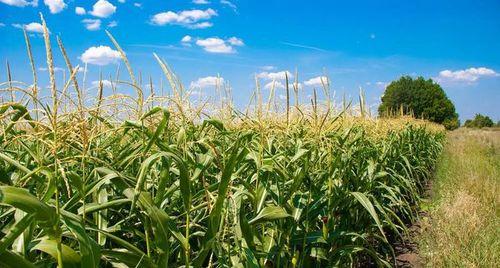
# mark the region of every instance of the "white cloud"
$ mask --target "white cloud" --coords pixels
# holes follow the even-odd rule
[[[193,29],[200,29],[209,28],[213,26],[213,23],[209,22],[202,22],[194,24],[193,24],[188,27],[188,28]]]
[[[13,6],[20,7],[31,6],[35,7],[38,6],[38,0],[29,1],[23,0],[0,0],[0,2],[8,5]]]
[[[99,30],[101,26],[101,20],[99,19],[83,19],[82,22],[87,30],[94,31]]]
[[[191,82],[191,88],[204,88],[214,86],[219,86],[223,84],[224,82],[224,78],[220,77],[210,76],[206,76],[208,77],[203,77],[198,79],[198,80]]]
[[[178,12],[169,11],[156,14],[151,18],[151,23],[157,25],[163,26],[168,24],[173,25],[180,25],[184,27],[195,29],[206,28],[211,27],[213,24],[207,21],[199,22],[203,20],[210,20],[213,16],[217,16],[217,12],[210,8],[205,10],[186,10]]]
[[[220,3],[224,5],[226,5],[233,9],[236,13],[237,9],[237,6],[231,2],[227,0],[221,0]]]
[[[222,39],[214,37],[211,38],[202,39],[196,40],[196,44],[201,47],[206,51],[212,53],[221,53],[225,54],[234,53],[236,52],[233,47],[229,45]]]
[[[109,28],[113,28],[117,26],[118,26],[118,22],[116,21],[110,21],[107,26]]]
[[[491,69],[483,67],[476,68],[470,68],[463,70],[452,71],[450,70],[445,70],[441,71],[436,79],[439,82],[465,82],[470,83],[474,82],[483,77],[491,77],[500,76],[500,74]]]
[[[285,87],[285,86],[282,82],[274,80],[270,82],[266,84],[265,84],[264,88],[267,89],[272,89],[274,85],[274,89],[284,89]]]
[[[236,37],[232,37],[227,40],[231,45],[238,46],[243,46],[244,44],[242,39]]]
[[[75,9],[75,13],[78,15],[84,15],[86,14],[86,10],[82,7],[76,7]]]
[[[197,4],[210,4],[210,2],[206,0],[193,0],[192,3]]]
[[[142,6],[142,4],[140,3],[134,3],[133,5],[136,7],[141,8]]]
[[[107,80],[102,80],[103,88],[111,88],[113,87],[113,83],[111,81]],[[96,81],[92,81],[91,83],[92,87],[99,87],[101,81],[97,80]]]
[[[307,86],[323,86],[323,84],[327,85],[328,83],[328,78],[325,76],[319,76],[310,79],[306,81],[304,81],[304,85]]]
[[[85,63],[86,63],[103,66],[108,64],[117,62],[118,61],[120,57],[120,53],[118,51],[114,50],[107,46],[100,46],[96,47],[91,47],[86,50],[80,57],[81,60]]]
[[[34,33],[43,33],[43,27],[40,23],[34,22],[31,23],[23,25],[19,24],[13,24],[14,27],[22,29],[24,28],[26,31]]]
[[[98,0],[93,6],[93,10],[89,13],[93,15],[94,16],[102,18],[106,18],[110,16],[116,12],[116,6],[115,6],[106,0]]]
[[[49,7],[50,12],[53,14],[59,13],[60,12],[68,6],[64,3],[64,0],[44,0],[44,4]]]
[[[188,43],[192,41],[192,37],[188,35],[184,36],[181,40],[181,42],[186,43]]]
[[[262,72],[257,75],[258,78],[261,78],[265,80],[283,80],[287,77],[284,76],[287,75],[289,79],[293,78],[293,75],[288,71],[281,71],[277,72]]]

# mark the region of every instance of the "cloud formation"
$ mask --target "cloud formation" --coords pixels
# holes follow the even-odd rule
[[[233,11],[237,12],[237,6],[233,3],[227,0],[221,0],[220,3],[220,4],[225,5],[226,5],[232,9],[233,9]]]
[[[82,7],[76,7],[75,9],[75,13],[78,15],[84,15],[86,14],[86,10]]]
[[[101,20],[99,19],[83,19],[82,22],[87,30],[94,31],[99,30],[101,26]]]
[[[234,46],[243,46],[244,44],[242,40],[238,38],[234,37],[232,37],[226,40],[216,37],[211,37],[209,38],[196,40],[196,45],[200,46],[201,47],[206,51],[211,53],[215,53],[228,54],[235,53],[237,52]]]
[[[280,71],[278,72],[262,72],[258,74],[257,73],[257,77],[265,80],[283,80],[287,77],[284,76],[288,76],[288,80],[289,79],[293,78],[293,75],[288,71]]]
[[[38,33],[43,34],[43,26],[39,23],[35,22],[33,22],[31,23],[22,25],[20,24],[14,24],[11,26],[22,29],[24,28],[27,32]]]
[[[8,5],[13,6],[20,7],[31,6],[35,7],[38,6],[38,0],[29,1],[23,0],[0,0],[0,2]]]
[[[55,14],[60,12],[67,7],[67,6],[64,1],[65,0],[44,0],[44,4],[49,7],[50,13]]]
[[[210,76],[205,77],[199,78],[195,81],[191,82],[191,88],[203,88],[219,86],[223,84],[224,82],[224,78],[220,77]]]
[[[188,35],[185,35],[181,40],[181,42],[186,43],[188,43],[192,41],[192,37]]]
[[[274,86],[274,89],[284,89],[285,87],[285,86],[282,82],[274,80],[270,82],[266,84],[265,84],[264,88],[267,89],[272,89]]]
[[[106,0],[98,0],[93,6],[92,12],[88,12],[94,16],[102,18],[107,18],[109,17],[116,12],[116,6],[115,6]]]
[[[211,19],[213,16],[217,16],[217,12],[209,7],[208,9],[204,10],[196,10],[198,9],[190,10],[186,10],[178,12],[169,11],[156,14],[152,17],[150,21],[152,24],[161,26],[166,25],[179,25],[187,28],[196,29],[207,28],[212,26],[213,24],[207,20]]]
[[[471,83],[476,81],[484,77],[491,77],[500,76],[500,74],[491,69],[484,67],[480,67],[476,68],[472,67],[467,69],[454,71],[450,70],[445,70],[441,71],[436,79],[439,82],[462,82]]]
[[[91,47],[86,50],[79,58],[85,63],[97,65],[102,66],[107,65],[111,63],[116,63],[120,58],[120,53],[117,51],[112,49],[108,46],[100,46],[96,47]]]
[[[304,85],[307,86],[323,86],[324,83],[325,87],[328,83],[328,78],[325,76],[317,76],[319,77],[315,77],[308,80],[304,81]]]
[[[113,28],[117,26],[118,26],[118,22],[116,21],[110,21],[107,26],[109,28]]]
[[[113,83],[111,81],[107,80],[100,80],[102,81],[97,80],[96,81],[92,81],[91,83],[92,87],[98,87],[100,86],[100,82],[102,82],[103,86],[103,88],[113,88]]]

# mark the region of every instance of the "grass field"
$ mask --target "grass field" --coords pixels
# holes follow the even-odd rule
[[[497,267],[500,262],[500,211],[498,206],[500,199],[500,131],[492,129],[488,130],[481,130],[459,129],[448,134],[447,144],[438,166],[436,177],[433,184],[433,194],[430,215],[430,221],[424,221],[424,228],[420,240],[421,255],[429,267]]]
[[[57,88],[53,68],[53,54],[48,32],[45,28],[48,73],[50,77],[49,98],[40,98],[35,75],[33,85],[10,81],[1,84],[3,101],[0,110],[0,266],[5,267],[111,267],[201,267],[282,267],[357,266],[371,264],[390,267],[394,254],[389,239],[406,235],[406,225],[415,219],[424,185],[430,179],[444,141],[443,127],[413,118],[377,119],[370,117],[362,95],[358,105],[335,106],[327,84],[323,89],[325,99],[318,99],[315,91],[310,103],[299,103],[299,87],[286,86],[287,100],[278,104],[272,89],[266,101],[257,83],[253,101],[242,113],[233,106],[228,89],[219,89],[224,96],[216,103],[194,105],[189,98],[189,91],[184,89],[164,61],[156,57],[171,86],[171,94],[163,96],[142,88],[118,43],[110,36],[127,67],[130,80],[113,82],[134,90],[136,94],[104,94],[102,82],[94,99],[88,99],[60,41],[59,46],[71,76]],[[29,54],[29,36],[25,35]]]

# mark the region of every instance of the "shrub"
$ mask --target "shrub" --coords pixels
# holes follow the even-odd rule
[[[485,116],[480,114],[476,114],[474,118],[472,120],[470,119],[465,121],[464,126],[464,127],[475,128],[492,127],[494,126],[494,122],[487,116]]]

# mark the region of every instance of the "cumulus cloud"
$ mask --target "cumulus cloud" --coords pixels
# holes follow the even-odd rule
[[[142,4],[140,3],[134,3],[133,5],[138,8],[141,8],[142,6]]]
[[[179,25],[188,28],[194,29],[207,28],[212,26],[213,24],[207,21],[213,17],[213,16],[217,16],[217,12],[210,8],[205,10],[186,10],[178,12],[169,11],[156,14],[150,20],[152,24],[161,26],[169,24],[170,25]]]
[[[111,88],[113,87],[113,83],[111,81],[107,80],[101,80],[103,81],[95,80],[97,81],[92,81],[91,83],[92,87],[99,87],[101,81],[103,85],[103,88]]]
[[[83,19],[82,22],[87,30],[94,31],[99,30],[101,26],[101,20],[99,19]]]
[[[198,39],[196,42],[197,45],[201,47],[206,51],[212,53],[216,53],[227,54],[236,53],[236,51],[229,41],[224,40],[217,37],[209,37],[211,38],[202,39]]]
[[[484,77],[491,77],[500,76],[500,74],[491,69],[483,67],[474,68],[470,68],[463,70],[458,70],[454,71],[450,70],[445,70],[441,71],[436,79],[439,82],[462,82],[471,83],[476,81]]]
[[[96,47],[91,47],[86,50],[79,58],[85,63],[103,66],[108,64],[117,62],[120,57],[120,53],[117,51],[112,49],[108,46],[100,46]]]
[[[219,86],[223,84],[224,82],[224,78],[220,77],[210,76],[206,76],[208,77],[203,77],[198,79],[195,81],[191,82],[191,88],[203,88]]]
[[[8,5],[13,6],[20,7],[31,6],[35,7],[38,6],[38,0],[29,1],[23,0],[0,0],[0,2]]]
[[[210,4],[210,2],[206,0],[193,0],[192,3],[197,4]]]
[[[261,78],[265,80],[284,80],[287,75],[289,79],[293,78],[293,75],[288,71],[280,71],[278,72],[262,72],[258,74],[257,75],[258,78]]]
[[[322,86],[328,84],[328,78],[325,76],[317,76],[319,77],[315,77],[308,80],[304,81],[304,85],[307,86]]]
[[[14,24],[11,26],[22,29],[24,28],[27,32],[38,33],[42,33],[43,35],[43,27],[40,23],[34,22],[31,23],[22,25],[20,24]]]
[[[264,88],[267,89],[272,89],[274,85],[274,89],[284,89],[285,87],[285,86],[282,82],[274,80],[270,82],[266,84],[265,84]]]
[[[93,6],[92,12],[88,12],[94,16],[102,18],[106,18],[110,16],[116,12],[116,6],[115,6],[106,0],[98,0]]]
[[[75,9],[75,13],[78,15],[84,15],[86,14],[86,10],[82,7],[76,7]]]
[[[192,41],[192,37],[188,35],[185,35],[181,40],[181,42],[186,43],[188,43]]]
[[[60,12],[68,6],[64,3],[64,0],[44,0],[44,4],[49,7],[50,12],[53,14],[59,13]]]
[[[243,46],[244,44],[242,39],[236,37],[232,37],[227,40],[231,45],[238,46]]]

